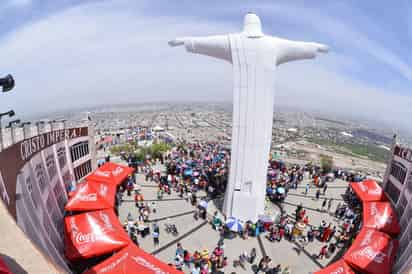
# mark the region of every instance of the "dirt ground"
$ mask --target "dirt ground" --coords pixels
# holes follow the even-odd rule
[[[386,169],[386,164],[361,158],[348,156],[348,155],[339,154],[325,147],[315,144],[307,142],[302,142],[298,143],[294,142],[290,142],[283,145],[288,150],[301,151],[305,153],[305,156],[300,155],[298,156],[293,156],[287,153],[283,158],[287,162],[299,164],[303,164],[309,162],[307,161],[312,161],[313,163],[320,164],[320,155],[327,155],[333,157],[334,165],[341,168],[356,171],[360,171],[369,175],[375,176],[382,179]]]

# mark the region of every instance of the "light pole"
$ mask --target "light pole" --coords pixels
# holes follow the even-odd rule
[[[1,120],[3,116],[6,116],[13,117],[15,114],[14,110],[10,110],[10,111],[2,113],[0,113],[0,150],[2,151],[4,149],[3,136],[2,125]]]
[[[11,136],[11,143],[14,144],[15,140],[14,124],[15,125],[16,125],[20,123],[21,122],[20,119],[18,119],[10,121],[7,127],[10,128]]]
[[[15,85],[15,82],[12,76],[13,75],[8,74],[8,75],[2,78],[0,78],[0,85],[2,88],[2,92],[7,92],[13,89]]]
[[[11,77],[13,76],[9,74],[2,78],[0,78],[0,87],[2,88],[2,92],[7,92],[13,89],[15,85],[15,82],[13,77]],[[2,128],[1,119],[3,116],[7,116],[11,117],[15,115],[15,111],[11,110],[10,111],[2,113],[0,113],[0,151],[2,151],[4,147],[3,140],[3,135]]]
[[[26,139],[28,137],[27,130],[30,129],[31,131],[31,127],[29,128],[25,126],[27,125],[31,125],[31,122],[24,122],[19,125],[23,128],[23,139]]]
[[[39,121],[35,123],[37,131],[37,135],[41,134],[40,133],[40,125],[42,125],[46,122],[42,121]]]

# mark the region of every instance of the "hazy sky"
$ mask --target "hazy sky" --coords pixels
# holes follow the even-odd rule
[[[0,5],[0,74],[12,73],[17,81],[15,91],[2,95],[0,103],[1,110],[15,109],[17,114],[23,115],[89,105],[154,101],[229,101],[232,97],[231,84],[232,76],[230,63],[210,58],[186,53],[183,48],[169,48],[166,41],[178,36],[220,34],[241,31],[244,13],[254,11],[261,17],[264,33],[291,39],[321,42],[330,45],[331,52],[314,60],[295,62],[280,67],[277,76],[275,104],[372,119],[411,130],[412,104],[411,86],[412,74],[412,5],[406,0],[399,0],[394,3],[386,1],[229,1],[135,1],[1,0]]]

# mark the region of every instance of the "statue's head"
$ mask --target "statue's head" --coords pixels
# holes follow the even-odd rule
[[[249,12],[245,15],[244,20],[244,24],[243,33],[248,37],[252,38],[256,38],[264,36],[263,32],[262,31],[260,18],[254,13]]]

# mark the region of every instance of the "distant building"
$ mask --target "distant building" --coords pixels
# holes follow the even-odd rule
[[[393,267],[393,273],[398,273],[402,274],[412,270],[412,149],[400,145],[396,143],[396,138],[395,136],[391,152],[391,156],[388,163],[383,183],[384,190],[396,210],[401,228],[401,233],[398,239],[400,243],[396,261]]]
[[[341,132],[340,133],[340,134],[346,137],[352,137],[354,136],[350,133],[348,133],[344,131],[343,131]]]

